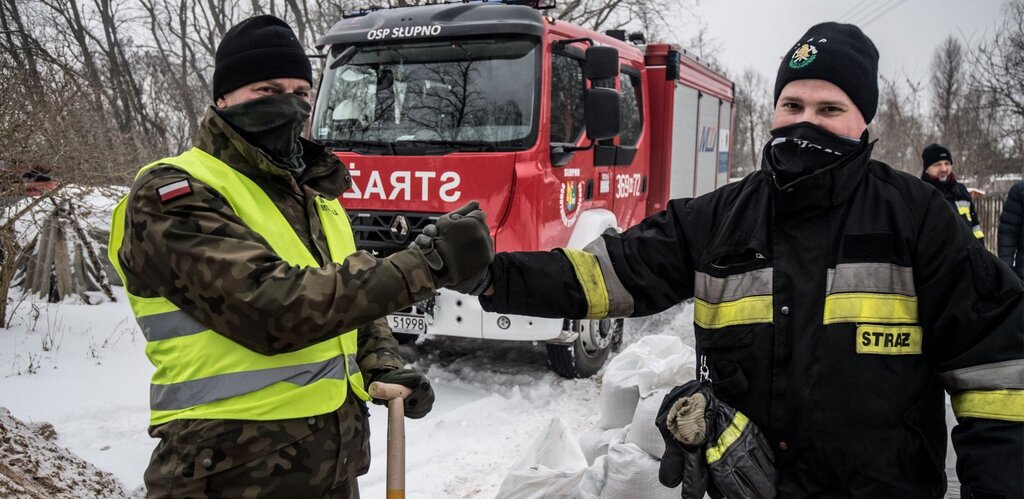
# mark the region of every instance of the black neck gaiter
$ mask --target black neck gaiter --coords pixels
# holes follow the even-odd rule
[[[783,186],[835,163],[841,158],[857,150],[863,145],[865,137],[855,139],[837,135],[821,127],[809,122],[802,122],[791,125],[773,129],[769,152],[769,163],[778,180],[778,186]]]
[[[295,94],[279,94],[248,101],[224,108],[213,109],[246,140],[251,144],[267,153],[275,163],[292,171],[296,176],[306,168],[302,160],[303,150],[299,139],[310,115],[311,105]]]

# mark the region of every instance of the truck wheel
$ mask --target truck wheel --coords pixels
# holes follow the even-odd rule
[[[413,343],[418,339],[420,335],[416,334],[404,333],[392,333],[392,335],[398,343],[403,345]]]
[[[587,378],[597,373],[606,361],[610,351],[621,344],[624,319],[604,319],[600,320],[569,320],[570,327],[579,334],[572,344],[560,344],[550,343],[546,344],[549,367],[560,376],[567,378]]]

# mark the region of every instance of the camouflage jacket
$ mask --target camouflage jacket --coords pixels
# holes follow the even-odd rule
[[[305,170],[297,179],[244,139],[211,109],[204,118],[195,145],[247,176],[267,193],[321,266],[305,268],[294,267],[277,256],[261,236],[243,224],[221,195],[183,171],[170,167],[157,167],[138,177],[132,186],[126,210],[126,233],[119,255],[128,291],[140,297],[163,296],[203,324],[257,353],[269,355],[297,350],[358,328],[358,361],[366,379],[375,371],[401,367],[403,362],[383,316],[433,295],[434,289],[426,260],[418,250],[406,250],[381,259],[361,250],[338,264],[330,261],[328,246],[314,206],[315,196],[337,197],[350,186],[351,178],[341,161],[320,146],[304,141]],[[369,461],[364,451],[366,431],[365,407],[351,395],[336,415],[342,426],[353,424],[361,428],[341,428],[341,452],[360,451],[349,458],[338,474],[354,477]],[[308,421],[259,422],[261,436],[274,435],[294,441],[296,435],[309,434]],[[175,421],[150,430],[152,435],[164,437],[176,427],[205,427],[206,438],[240,422],[192,422]],[[192,193],[162,203],[158,188],[188,178]],[[206,440],[202,434],[192,437]]]

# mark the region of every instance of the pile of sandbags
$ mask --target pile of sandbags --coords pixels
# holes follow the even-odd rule
[[[692,348],[683,344],[678,336],[646,336],[630,346],[609,362],[602,378],[599,427],[583,432],[576,440],[564,422],[556,417],[513,467],[502,483],[497,495],[501,499],[535,499],[555,497],[586,499],[617,499],[632,497],[675,499],[679,497],[679,490],[666,488],[658,480],[658,471],[665,444],[654,422],[664,396],[674,387],[695,378],[695,355]]]

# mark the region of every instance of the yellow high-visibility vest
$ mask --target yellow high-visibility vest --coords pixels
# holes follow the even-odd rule
[[[151,424],[156,425],[177,419],[226,419],[271,420],[305,417],[331,412],[342,405],[349,389],[363,400],[369,400],[357,362],[357,332],[353,330],[298,351],[269,356],[257,353],[204,326],[163,297],[139,297],[128,293],[129,302],[147,340],[146,353],[156,370],[151,381]],[[194,148],[176,157],[163,159],[141,168],[139,175],[158,165],[170,165],[187,173],[219,193],[247,226],[262,236],[281,259],[293,265],[307,267],[319,265],[279,210],[262,189],[244,175],[200,149]],[[332,260],[339,263],[355,251],[351,227],[345,212],[337,200],[320,197],[316,202],[316,209],[325,233]],[[117,254],[124,237],[126,195],[114,209],[107,255],[124,281]]]

